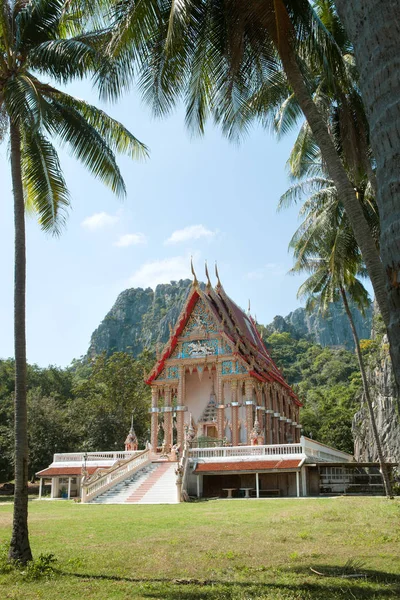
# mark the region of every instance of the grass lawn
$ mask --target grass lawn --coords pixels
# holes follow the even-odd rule
[[[224,500],[178,505],[89,506],[67,501],[33,501],[29,503],[31,544],[35,558],[41,553],[55,553],[58,572],[51,578],[28,581],[22,572],[0,573],[0,598],[24,600],[43,599],[62,599],[215,600],[283,599],[288,600],[373,599],[400,598],[400,502],[377,498],[344,497],[331,499],[279,500]],[[11,532],[12,503],[0,503],[0,542],[7,542]],[[364,574],[362,578],[342,577],[354,573]],[[310,567],[324,574],[312,573]]]

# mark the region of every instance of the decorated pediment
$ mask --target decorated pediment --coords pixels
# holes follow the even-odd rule
[[[218,333],[218,329],[217,325],[207,309],[202,299],[199,299],[196,303],[193,309],[186,325],[181,335],[182,338],[198,335],[199,338],[207,334],[214,334]]]

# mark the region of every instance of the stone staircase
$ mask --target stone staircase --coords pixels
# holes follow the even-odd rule
[[[131,478],[127,479],[90,501],[91,504],[172,504],[177,503],[177,491],[175,469],[177,463],[173,462],[160,461],[150,463],[135,473]]]

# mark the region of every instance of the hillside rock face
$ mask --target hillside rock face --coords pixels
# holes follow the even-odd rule
[[[297,339],[305,337],[323,346],[343,346],[349,350],[354,350],[354,344],[351,331],[347,317],[341,303],[333,303],[330,306],[328,315],[323,317],[315,311],[310,313],[303,308],[299,308],[290,313],[286,317],[276,316],[268,328],[280,332],[288,332]],[[364,317],[354,306],[352,309],[353,316],[360,339],[369,339],[371,335],[372,318],[373,310],[371,305],[367,310]]]
[[[169,337],[169,325],[174,325],[185,301],[191,284],[191,280],[179,280],[181,281],[158,285],[154,291],[150,289],[134,288],[126,290],[119,295],[114,305],[96,330],[92,333],[88,355],[92,356],[104,352],[108,355],[118,351],[128,352],[136,356],[146,348],[154,350],[158,343],[165,344]]]
[[[374,402],[374,411],[378,430],[381,437],[383,452],[386,460],[400,462],[400,422],[396,407],[396,399],[395,386],[391,363],[387,347],[387,340],[384,336],[382,347],[380,364],[374,369],[369,371],[369,381]],[[354,440],[355,459],[363,461],[377,461],[378,457],[370,423],[369,414],[367,405],[363,402],[360,409],[354,417],[352,425]]]
[[[126,290],[119,295],[114,305],[92,335],[88,355],[93,356],[102,352],[110,354],[116,351],[126,351],[136,356],[146,348],[154,351],[157,345],[165,344],[169,337],[169,328],[175,324],[190,289],[191,281],[187,279],[158,285],[154,291],[150,288],[134,288]],[[276,316],[271,324],[267,326],[269,331],[288,332],[297,339],[305,337],[324,346],[342,346],[353,350],[351,333],[345,313],[338,304],[333,304],[327,318],[315,313],[308,314],[303,307],[293,311],[286,317]],[[360,338],[370,338],[372,309],[368,310],[365,318],[354,308],[354,315]]]

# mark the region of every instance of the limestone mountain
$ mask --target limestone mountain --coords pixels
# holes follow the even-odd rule
[[[312,312],[308,312],[303,308],[298,308],[285,317],[279,316],[274,317],[273,321],[267,326],[267,330],[271,332],[277,331],[281,333],[286,332],[290,333],[295,339],[306,338],[314,342],[323,346],[342,346],[349,350],[354,350],[354,342],[347,317],[344,310],[343,303],[339,302],[330,304],[329,315],[323,316],[316,311]],[[373,310],[371,304],[363,316],[355,306],[351,308],[358,334],[361,339],[370,339],[371,335],[372,319]]]
[[[167,342],[170,331],[170,327],[174,325],[188,294],[191,284],[189,278],[167,284],[160,284],[154,289],[131,288],[124,291],[119,295],[114,305],[92,335],[88,355],[92,356],[105,352],[109,355],[117,351],[125,351],[136,356],[146,348],[153,350]],[[307,313],[304,308],[298,308],[285,317],[278,316],[266,327],[269,332],[288,332],[297,339],[304,337],[323,346],[342,346],[348,349],[353,349],[352,337],[347,318],[340,304],[332,304],[329,316],[323,317],[317,313]],[[354,308],[354,315],[360,338],[370,339],[372,313],[372,307],[364,317]]]

